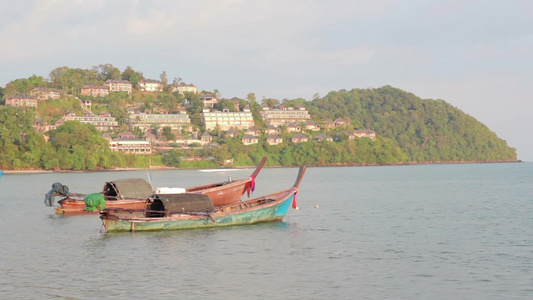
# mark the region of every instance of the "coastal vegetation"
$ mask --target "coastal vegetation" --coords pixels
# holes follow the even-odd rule
[[[516,161],[516,149],[512,148],[482,123],[443,100],[421,99],[413,94],[390,86],[373,89],[358,89],[333,91],[322,97],[316,94],[313,100],[264,98],[260,105],[252,92],[245,98],[220,99],[219,105],[233,109],[233,102],[238,101],[240,107],[250,106],[258,130],[264,130],[267,125],[261,117],[261,105],[305,106],[315,123],[322,123],[337,119],[348,120],[346,125],[333,128],[323,128],[317,132],[305,132],[310,138],[308,142],[298,143],[291,142],[291,135],[285,131],[280,134],[284,142],[278,145],[269,145],[263,137],[255,145],[243,145],[242,140],[243,130],[233,137],[226,137],[220,129],[209,132],[214,142],[205,147],[177,147],[151,155],[130,155],[111,151],[108,142],[95,127],[75,121],[68,121],[55,129],[43,133],[37,132],[33,125],[39,119],[53,125],[66,111],[82,114],[83,110],[80,104],[79,89],[85,84],[100,84],[109,79],[126,79],[135,84],[144,78],[141,73],[129,67],[122,73],[111,65],[101,65],[90,70],[59,68],[52,71],[49,79],[34,75],[26,79],[16,79],[0,89],[0,96],[3,100],[12,95],[29,92],[34,87],[57,88],[61,93],[61,99],[40,101],[38,108],[4,106],[0,107],[0,169],[91,170],[117,168],[145,168],[151,166],[188,167],[217,167],[230,160],[234,166],[247,166],[257,164],[263,156],[268,156],[267,165],[369,165],[415,163]],[[169,88],[165,88],[159,93],[112,93],[107,97],[93,98],[93,112],[108,111],[116,118],[122,131],[131,130],[139,136],[144,133],[128,128],[126,106],[136,103],[144,109],[150,109],[155,103],[171,113],[185,107],[194,127],[203,130],[201,119],[201,102],[197,94],[171,92]],[[349,139],[347,133],[356,129],[368,129],[377,132],[376,139],[363,138]],[[314,139],[320,133],[332,137],[332,141],[321,141]],[[173,135],[163,127],[162,131],[169,140]],[[168,80],[165,71],[160,78]]]
[[[516,149],[509,147],[506,142],[500,138],[482,123],[453,106],[443,100],[424,100],[412,94],[390,86],[386,86],[376,89],[355,89],[348,91],[331,92],[323,98],[304,103],[314,118],[323,119],[340,117],[351,120],[352,126],[360,128],[369,128],[377,132],[381,136],[388,138],[405,152],[410,162],[443,162],[516,160]]]

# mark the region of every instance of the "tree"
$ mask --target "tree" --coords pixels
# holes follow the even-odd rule
[[[179,151],[175,150],[170,150],[163,155],[162,161],[163,161],[165,165],[175,167],[180,167],[181,163],[181,159],[180,158],[182,155]]]
[[[145,80],[145,79],[142,72],[136,71],[131,67],[129,66],[122,72],[121,76],[122,80],[127,80],[132,84],[134,88],[137,88],[137,85],[139,81],[141,81]]]
[[[100,166],[105,167],[100,164],[106,161],[108,157],[112,155],[108,142],[100,134],[94,126],[82,123],[78,121],[68,121],[54,130],[49,132],[51,146],[58,154],[59,164],[62,169],[66,169],[83,170]]]
[[[220,99],[216,105],[215,103],[215,108],[221,111],[225,108],[229,109],[231,111],[235,111],[235,104],[231,101],[227,99]]]
[[[92,70],[76,69],[72,69],[68,67],[62,67],[54,69],[50,72],[51,86],[61,90],[65,93],[77,96],[79,96],[81,88],[85,85],[90,84],[94,84],[98,81],[97,77],[98,75],[96,70]]]
[[[31,77],[27,78],[18,79],[11,81],[7,84],[6,83],[5,94],[8,96],[19,94],[28,94],[33,88],[38,87],[46,87],[48,84],[42,76],[32,75]],[[0,99],[1,97],[3,95],[0,95]]]
[[[279,100],[271,98],[263,98],[262,103],[263,106],[268,106],[266,107],[272,108],[276,107],[280,102]]]
[[[164,71],[160,74],[160,78],[163,88],[163,90],[167,90],[168,86],[168,77],[166,71]]]
[[[265,128],[266,124],[263,119],[261,113],[262,108],[256,101],[256,97],[254,93],[249,93],[247,96],[247,100],[249,101],[249,105],[255,124],[259,127]]]
[[[101,64],[92,68],[100,72],[97,75],[98,80],[102,81],[100,82],[104,82],[107,80],[116,80],[121,79],[121,73],[119,69],[115,67],[111,64]]]
[[[129,80],[130,76],[134,74],[136,74],[136,72],[131,66],[127,66],[124,70],[121,75],[121,79],[124,80]]]
[[[16,107],[8,106],[0,110],[0,169],[13,169],[31,167],[38,167],[45,143],[44,139],[41,134],[38,134],[33,127],[33,123],[35,119],[34,111]]]
[[[253,93],[248,93],[248,96],[247,94],[246,101],[247,99],[249,103],[256,102],[256,95]]]
[[[163,131],[162,134],[164,138],[168,141],[173,141],[177,138],[176,137],[172,132],[171,128],[167,126],[165,127],[163,127]]]

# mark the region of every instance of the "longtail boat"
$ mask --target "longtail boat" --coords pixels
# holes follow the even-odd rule
[[[296,181],[291,188],[269,195],[220,207],[214,206],[210,198],[202,194],[187,193],[179,194],[156,194],[154,200],[146,210],[128,210],[117,208],[106,208],[100,212],[103,232],[171,230],[204,228],[252,224],[266,222],[278,222],[282,221],[289,207],[296,208],[296,194],[307,167],[301,166]]]
[[[145,180],[141,178],[133,178],[129,179],[123,179],[106,182],[103,189],[102,194],[105,200],[105,208],[146,209],[146,205],[150,204],[153,199],[155,194],[151,185]],[[246,192],[250,196],[251,192],[255,190],[255,181],[259,173],[265,164],[267,157],[263,157],[261,161],[252,174],[247,178],[232,180],[197,186],[181,189],[186,193],[192,193],[203,194],[210,198],[214,206],[222,206],[237,203]],[[59,206],[54,209],[57,214],[65,214],[88,213],[92,212],[86,210],[85,194],[70,193],[67,187],[58,183],[54,183],[45,198],[45,205],[52,206],[53,200],[49,200],[51,196],[60,196],[63,198],[58,201]]]
[[[151,185],[145,180],[141,178],[130,178],[105,182],[102,194],[105,200],[105,207],[140,209],[146,208],[146,204],[154,194]],[[55,208],[55,213],[59,214],[99,213],[97,210],[86,210],[85,194],[67,193],[67,196],[58,201],[59,206]]]
[[[222,206],[235,203],[239,201],[246,192],[248,197],[250,197],[251,193],[255,188],[255,180],[267,160],[267,157],[263,157],[260,163],[250,177],[238,180],[229,181],[191,187],[185,189],[185,193],[199,193],[207,195],[211,200],[215,206]]]

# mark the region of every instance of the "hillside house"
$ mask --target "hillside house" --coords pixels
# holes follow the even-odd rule
[[[20,94],[13,96],[9,97],[5,100],[5,104],[6,106],[10,106],[23,107],[23,106],[30,107],[38,107],[38,101],[37,97]]]
[[[242,143],[245,145],[250,145],[259,143],[258,142],[258,138],[256,136],[248,134],[245,134],[242,139]]]
[[[225,138],[230,138],[234,137],[238,134],[237,130],[234,129],[236,128],[231,127],[233,128],[231,128],[225,132],[225,135],[224,133]]]
[[[106,86],[100,85],[86,85],[81,88],[80,95],[83,96],[101,97],[105,97],[109,95],[109,90]]]
[[[338,118],[333,121],[328,121],[325,123],[327,128],[332,129],[330,128],[335,128],[343,126],[348,125],[352,122],[348,121],[347,121],[341,118]]]
[[[205,132],[200,136],[200,144],[204,145],[204,146],[209,144],[211,143],[213,138],[209,133]]]
[[[54,88],[39,87],[35,87],[30,91],[30,95],[35,97],[39,100],[56,100],[60,98],[60,91]]]
[[[135,138],[136,136],[132,132],[126,131],[124,132],[122,132],[118,134],[118,137],[121,138]]]
[[[203,94],[200,99],[202,102],[204,107],[208,107],[213,108],[215,104],[219,103],[218,102],[218,98],[215,97],[217,96],[210,94]]]
[[[114,139],[109,142],[109,146],[111,150],[117,152],[121,152],[129,154],[141,154],[148,155],[152,154],[152,146],[150,142],[146,140],[136,138],[126,137],[121,137]]]
[[[320,125],[312,121],[308,121],[305,125],[305,130],[314,131],[320,131],[321,129]]]
[[[296,133],[291,139],[292,142],[295,143],[308,142],[309,138],[309,137],[300,133]]]
[[[277,134],[270,134],[267,138],[266,140],[269,145],[277,145],[283,142],[282,138]]]
[[[294,107],[284,107],[281,109],[272,109],[263,107],[261,114],[263,118],[269,125],[278,126],[283,125],[287,125],[291,123],[297,123],[306,122],[311,120],[309,113],[303,106]]]
[[[256,136],[260,136],[262,134],[261,130],[255,128],[255,127],[251,127],[246,130],[245,134]]]
[[[198,93],[197,88],[194,84],[187,84],[183,82],[180,82],[182,83],[172,85],[171,87],[171,91],[174,92],[178,92],[183,95],[183,94],[187,92],[192,93]]]
[[[314,138],[316,139],[314,140],[319,141],[323,141],[332,142],[333,140],[333,138],[325,134],[320,134]]]
[[[152,92],[159,92],[163,90],[163,86],[161,82],[156,80],[147,79],[147,80],[138,82],[138,89],[139,91]]]
[[[152,145],[156,144],[157,140],[156,134],[155,136],[152,132],[146,132],[142,137],[143,140],[149,141]]]
[[[287,132],[291,133],[292,132],[300,132],[302,131],[302,127],[301,126],[296,124],[297,123],[291,123],[287,125]]]
[[[268,126],[265,130],[265,133],[266,135],[277,134],[281,133],[281,129],[272,125]]]
[[[129,94],[133,93],[132,92],[132,86],[133,86],[129,81],[125,80],[114,80],[108,79],[104,84],[109,90],[111,92],[125,92]]]
[[[376,132],[366,129],[359,129],[353,131],[352,135],[350,135],[350,139],[357,138],[369,138],[373,141],[375,140],[376,136]],[[352,137],[353,135],[353,138],[351,138]]]

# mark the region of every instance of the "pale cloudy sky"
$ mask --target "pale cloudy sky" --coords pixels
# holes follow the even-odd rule
[[[220,0],[170,1],[78,0],[4,1],[0,15],[0,87],[16,78],[27,78],[34,74],[45,77],[54,69],[62,66],[87,69],[100,64],[110,63],[122,70],[129,66],[144,73],[146,78],[157,79],[164,70],[170,79],[179,77],[203,90],[219,90],[223,97],[244,97],[252,91],[259,100],[263,97],[282,99],[304,98],[310,100],[316,92],[323,96],[333,90],[376,87],[389,85],[411,92],[422,98],[443,99],[484,123],[517,150],[519,159],[533,162],[533,1],[529,0],[447,0],[424,1],[414,0],[345,0],[314,1],[310,0]]]

